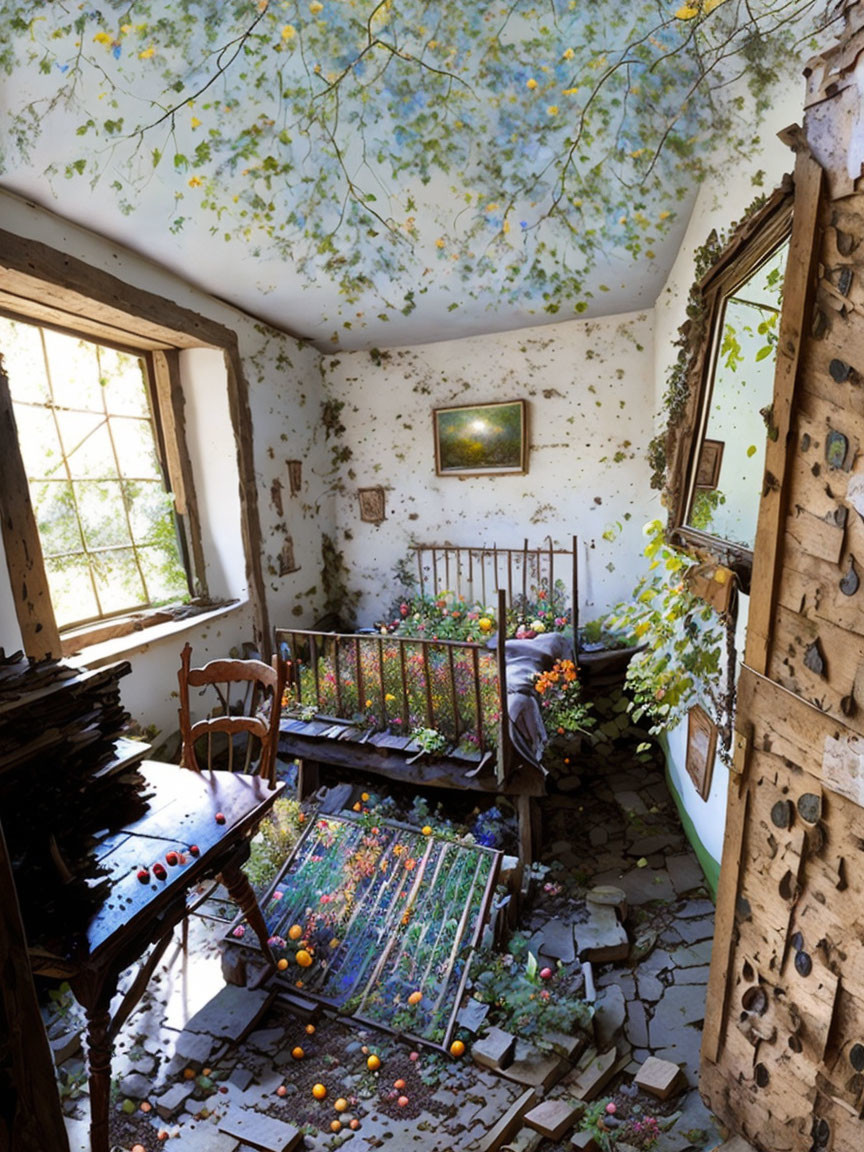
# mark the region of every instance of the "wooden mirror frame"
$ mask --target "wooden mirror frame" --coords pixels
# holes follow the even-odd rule
[[[691,318],[686,327],[685,340],[689,340],[689,364],[686,370],[687,397],[682,416],[667,429],[666,503],[669,511],[667,533],[670,543],[691,553],[701,560],[717,561],[736,572],[744,592],[749,590],[753,559],[753,550],[690,526],[686,522],[694,488],[699,453],[707,425],[720,340],[719,326],[722,319],[725,298],[757,268],[790,235],[794,194],[791,177],[787,177],[765,203],[737,226],[718,258],[695,285],[695,294],[701,299],[702,309],[698,320]]]

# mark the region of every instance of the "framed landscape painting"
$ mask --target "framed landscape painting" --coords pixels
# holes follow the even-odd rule
[[[435,409],[433,414],[435,442],[436,470],[438,475],[474,475],[516,473],[526,473],[527,467],[526,401],[514,401]]]

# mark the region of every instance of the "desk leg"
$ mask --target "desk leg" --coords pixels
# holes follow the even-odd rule
[[[268,943],[269,936],[264,918],[248,879],[240,866],[233,862],[223,869],[221,876],[231,898],[237,902],[244,916],[257,935],[262,951],[270,966],[275,970],[276,962]]]
[[[109,1008],[111,996],[103,994],[92,1008],[87,1008],[88,1038],[89,1090],[91,1119],[90,1131],[91,1141],[91,1152],[109,1152],[109,1109],[111,1078],[112,1041],[109,1036],[110,1019]]]

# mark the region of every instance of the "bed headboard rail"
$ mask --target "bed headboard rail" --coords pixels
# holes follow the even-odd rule
[[[563,581],[569,597],[569,608],[573,614],[574,629],[578,624],[577,538],[573,536],[571,549],[555,548],[550,536],[546,545],[532,548],[526,538],[522,548],[502,548],[495,545],[475,547],[429,544],[413,544],[419,593],[432,596],[450,590],[464,597],[467,602],[494,606],[499,591],[505,591],[508,606],[527,600],[541,587],[553,590],[557,581]]]

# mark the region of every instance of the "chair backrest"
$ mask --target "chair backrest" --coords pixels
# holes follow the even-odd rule
[[[268,780],[271,787],[275,787],[275,767],[281,705],[287,674],[286,662],[277,656],[273,667],[259,660],[220,659],[212,661],[200,668],[191,668],[191,647],[187,642],[181,654],[181,667],[178,674],[180,706],[179,717],[182,744],[181,765],[192,770],[202,770],[196,745],[206,740],[206,767],[212,767],[215,755],[213,735],[224,734],[226,739],[215,743],[222,746],[227,769],[256,772]],[[190,689],[212,687],[216,693],[218,714],[192,723],[189,695]],[[245,735],[245,750],[237,757],[234,738]],[[256,764],[253,758],[255,739],[260,742],[260,755]]]

